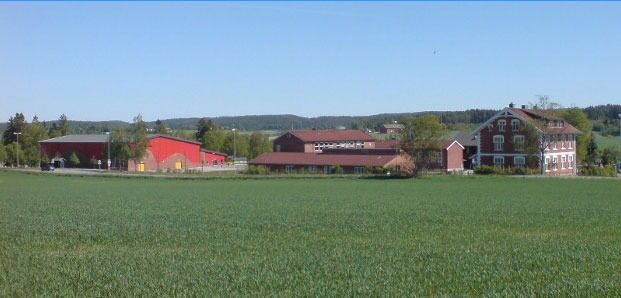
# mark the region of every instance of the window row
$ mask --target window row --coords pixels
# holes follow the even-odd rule
[[[522,151],[524,150],[524,146],[525,138],[523,135],[514,135],[513,138],[513,146],[515,151]],[[504,150],[504,146],[505,138],[503,135],[495,135],[493,138],[494,151],[502,151]]]
[[[525,166],[526,162],[526,158],[523,156],[514,156],[513,159],[513,166],[515,167],[522,168]],[[503,156],[494,156],[493,162],[495,166],[500,167],[504,167],[505,163],[505,157]]]
[[[546,171],[556,171],[558,170],[560,165],[560,169],[573,169],[575,166],[575,159],[574,155],[561,155],[559,159],[559,156],[546,157],[545,160],[545,167]]]
[[[545,142],[547,143],[547,147],[552,150],[565,149],[573,149],[575,140],[575,136],[573,135],[550,135],[545,137]]]
[[[512,119],[510,125],[511,123],[511,129],[514,133],[515,132],[519,131],[520,127],[520,120],[518,119]],[[498,130],[500,131],[504,131],[506,130],[507,122],[505,119],[501,119],[497,121]],[[493,127],[493,122],[489,124],[489,128],[492,129]]]
[[[335,149],[350,148],[364,148],[364,142],[360,141],[345,141],[343,142],[334,143],[332,142],[326,142],[314,143],[314,151],[321,151],[324,149],[332,149],[337,148]]]

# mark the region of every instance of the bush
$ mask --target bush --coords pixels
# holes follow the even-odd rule
[[[594,176],[611,177],[615,177],[616,175],[616,170],[614,166],[606,166],[602,167],[592,166],[588,166],[586,167],[582,167],[580,170],[580,175],[585,176]]]
[[[344,172],[343,168],[341,166],[337,165],[331,167],[331,173],[334,174],[343,174]]]
[[[246,173],[249,174],[256,175],[260,175],[269,174],[270,171],[269,170],[266,166],[258,165],[250,165],[248,168]]]
[[[525,168],[505,167],[497,167],[484,165],[475,169],[474,172],[475,174],[484,175],[521,175],[536,174],[538,170],[534,169]]]

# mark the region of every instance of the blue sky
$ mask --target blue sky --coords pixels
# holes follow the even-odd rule
[[[473,108],[501,108],[511,101],[521,104],[534,101],[536,95],[543,94],[568,107],[621,102],[621,3],[547,2],[476,2],[472,3],[430,2],[241,2],[237,3],[195,2],[180,3],[152,2],[125,3],[121,2],[78,3],[74,2],[38,3],[0,3],[0,122],[19,110],[29,118],[36,113],[41,119],[52,120],[62,113],[75,120],[129,120],[140,112],[146,120],[186,117],[260,114],[335,115],[365,115],[389,112],[410,112],[430,110],[461,110]]]

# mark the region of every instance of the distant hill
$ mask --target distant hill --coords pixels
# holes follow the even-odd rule
[[[282,131],[292,129],[325,129],[341,127],[359,129],[373,129],[381,124],[395,121],[400,121],[403,117],[424,114],[435,114],[446,124],[454,127],[459,125],[472,126],[482,123],[491,117],[498,110],[484,109],[472,109],[464,111],[432,111],[412,113],[388,113],[365,116],[335,116],[303,117],[289,114],[281,115],[256,115],[209,117],[218,125],[225,128],[236,128],[249,131],[268,130]],[[109,128],[118,127],[127,127],[131,123],[122,121],[75,121],[69,120],[70,133],[97,133]],[[621,112],[621,105],[601,105],[599,106],[591,106],[583,109],[591,120],[608,123],[618,123],[617,114]],[[162,119],[166,126],[174,130],[194,130],[200,117],[184,118]],[[0,131],[4,131],[6,123],[0,123]],[[147,122],[149,127],[154,127],[154,121]],[[610,129],[615,129],[612,124]]]

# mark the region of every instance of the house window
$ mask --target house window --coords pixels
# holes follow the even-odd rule
[[[514,119],[511,121],[512,131],[515,132],[519,131],[520,120],[516,119]]]
[[[504,136],[500,135],[495,135],[493,138],[494,147],[494,151],[502,151],[503,149],[504,140]]]
[[[558,158],[557,156],[553,156],[552,161],[552,167],[553,171],[557,171],[558,169]]]
[[[569,149],[573,149],[574,137],[575,136],[571,135],[568,138],[568,147]]]
[[[308,166],[308,172],[311,173],[316,173],[317,171],[317,167],[315,165],[312,165]]]
[[[320,144],[318,143],[314,143],[314,151],[320,151]]]
[[[502,120],[502,119],[498,121],[498,130],[501,131],[505,131],[506,125],[506,120]]]
[[[552,144],[553,150],[557,150],[558,148],[557,149],[557,144],[559,139],[558,136],[555,135],[551,137]]]
[[[546,171],[550,171],[551,170],[551,166],[550,159],[551,158],[547,157],[545,159],[545,167]]]
[[[523,151],[524,149],[524,140],[525,140],[523,135],[515,135],[513,138],[514,147],[515,151]]]
[[[494,156],[494,166],[500,167],[504,166],[504,156]]]
[[[354,167],[354,174],[358,175],[362,175],[364,172],[364,167]]]
[[[514,159],[514,166],[519,168],[523,168],[525,165],[525,157],[523,156],[515,156]]]
[[[285,168],[285,172],[290,173],[293,171],[293,165],[286,165]]]
[[[564,154],[561,158],[561,168],[563,169],[567,168],[567,158]]]
[[[327,165],[323,167],[323,173],[325,174],[329,174],[331,171],[331,166],[330,166]]]

